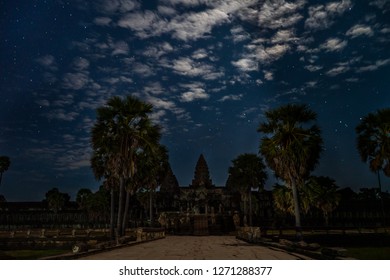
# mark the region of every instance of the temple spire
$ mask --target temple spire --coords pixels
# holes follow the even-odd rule
[[[203,186],[207,188],[211,188],[212,186],[212,181],[211,181],[207,163],[203,155],[204,154],[201,154],[198,160],[195,168],[194,177],[191,187],[195,187],[194,188]]]

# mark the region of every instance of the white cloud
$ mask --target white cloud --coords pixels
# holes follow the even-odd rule
[[[220,99],[217,101],[223,102],[229,100],[234,101],[238,101],[242,99],[243,95],[244,94],[241,94],[237,95],[228,95],[224,96]]]
[[[265,48],[261,46],[257,49],[257,53],[256,55],[260,62],[267,64],[268,64],[281,58],[290,48],[291,47],[287,44],[277,44],[273,46],[268,48]]]
[[[168,6],[160,5],[157,8],[157,9],[159,13],[160,14],[166,16],[173,16],[178,12],[173,8]]]
[[[53,71],[57,71],[58,69],[58,67],[54,56],[52,55],[46,55],[41,57],[40,57],[36,59],[36,63],[37,62],[42,66],[49,70]]]
[[[46,117],[50,119],[56,119],[64,121],[72,121],[76,119],[79,115],[79,113],[75,112],[67,112],[63,109],[55,109],[45,114]]]
[[[347,41],[346,40],[342,40],[338,38],[328,38],[326,42],[321,45],[320,48],[324,49],[327,52],[340,51],[344,49],[347,45]]]
[[[87,75],[84,73],[67,73],[63,76],[63,80],[62,80],[64,88],[76,90],[79,90],[83,88],[87,85],[89,79]]]
[[[175,73],[184,76],[197,77],[201,77],[208,80],[213,80],[224,75],[224,71],[218,71],[211,65],[204,62],[195,61],[187,57],[182,57],[174,60],[172,65],[162,65],[173,69]]]
[[[366,66],[363,66],[357,69],[356,72],[360,73],[363,72],[371,71],[375,71],[381,67],[385,66],[390,65],[390,58],[388,59],[382,59],[378,60],[371,64]]]
[[[80,57],[79,57],[73,60],[73,66],[76,71],[80,71],[84,70],[88,68],[90,64],[88,60],[84,58]]]
[[[165,27],[166,22],[160,18],[157,14],[149,10],[144,12],[138,12],[130,13],[122,17],[118,22],[118,26],[130,29],[136,32],[136,35],[141,38],[147,38],[156,35],[160,34]]]
[[[153,69],[148,65],[146,64],[140,63],[136,62],[138,63],[134,63],[132,71],[140,76],[144,77],[148,77],[154,75]]]
[[[321,66],[315,65],[306,65],[304,68],[311,72],[315,72],[320,70],[324,67]]]
[[[236,67],[245,72],[256,71],[258,70],[258,62],[253,58],[242,58],[237,61],[233,61],[232,64]]]
[[[298,39],[295,37],[295,33],[293,29],[287,29],[289,30],[284,29],[286,30],[279,30],[271,39],[271,43],[275,44],[280,43],[285,43],[293,41]]]
[[[321,30],[329,28],[335,22],[336,18],[344,14],[348,9],[352,7],[352,4],[350,0],[341,0],[343,1],[332,2],[325,5],[318,5],[309,7],[309,18],[306,19],[305,24],[305,28],[313,30]]]
[[[193,53],[191,57],[194,59],[202,59],[207,57],[208,55],[207,51],[204,49],[199,49],[197,50]]]
[[[171,52],[175,50],[174,49],[171,44],[167,42],[164,42],[158,45],[155,45],[147,47],[141,54],[147,57],[151,57],[158,60],[162,56],[166,55]]]
[[[129,48],[128,44],[124,41],[118,41],[111,45],[112,49],[113,49],[111,54],[114,55],[127,55],[129,50]]]
[[[205,35],[210,34],[213,27],[229,21],[229,17],[227,13],[217,9],[208,10],[196,13],[188,13],[178,16],[174,18],[169,22],[167,26],[166,31],[172,32],[172,36],[177,39],[185,41],[189,41],[194,40],[205,37]]]
[[[351,37],[354,38],[360,36],[366,36],[370,37],[374,35],[374,33],[371,27],[369,26],[357,24],[349,29],[346,33],[346,35]]]
[[[236,43],[248,40],[250,37],[248,33],[244,30],[242,26],[234,26],[230,31],[232,35],[233,41]]]
[[[263,71],[264,75],[264,79],[270,81],[274,79],[274,76],[272,72],[268,71]]]
[[[303,17],[299,12],[304,6],[306,1],[304,0],[299,0],[295,2],[287,2],[283,0],[274,1],[266,0],[259,9],[258,20],[259,26],[263,28],[267,28],[274,29],[284,28],[292,26],[299,22]]]
[[[193,82],[195,83],[183,84],[178,85],[185,90],[185,92],[181,94],[180,99],[181,102],[191,102],[195,100],[204,99],[208,99],[210,95],[206,93],[204,89],[205,86],[204,83],[197,82]]]
[[[192,91],[184,92],[181,96],[180,100],[183,102],[191,102],[195,100],[204,99],[208,99],[209,97],[209,95],[203,90],[205,89],[198,89],[194,91]]]
[[[102,26],[109,26],[112,21],[112,19],[108,17],[98,17],[94,19],[94,23],[97,25]]]
[[[337,66],[333,68],[326,72],[326,75],[333,77],[344,73],[350,70],[350,67],[346,65],[339,65],[341,66]]]
[[[163,0],[160,2],[174,6],[177,5],[183,5],[191,7],[198,6],[202,4],[205,4],[209,1],[207,0]]]
[[[98,0],[96,4],[96,7],[97,11],[102,13],[109,14],[120,13],[124,13],[135,10],[136,9],[140,7],[140,4],[135,0]]]

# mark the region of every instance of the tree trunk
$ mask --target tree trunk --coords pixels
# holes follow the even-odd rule
[[[114,188],[111,188],[110,195],[110,214],[110,237],[112,241],[114,238],[114,232],[115,234],[114,227],[115,211],[114,192]]]
[[[152,194],[153,196],[152,189],[150,189],[149,194],[149,213],[150,221],[150,225],[152,225],[153,217],[153,199]]]
[[[3,173],[2,171],[0,174],[0,187],[1,185]]]
[[[382,220],[382,225],[385,229],[386,225],[386,221],[385,216],[384,205],[382,195],[382,188],[380,174],[380,170],[378,170],[377,173],[378,179],[378,183],[380,195],[381,204]]]
[[[253,226],[252,221],[252,192],[250,187],[249,192],[249,226]]]
[[[293,194],[294,206],[295,223],[296,231],[296,237],[298,240],[302,240],[301,221],[299,205],[299,201],[298,192],[295,180],[291,180],[291,186]]]
[[[123,216],[122,227],[122,235],[125,235],[125,233],[127,226],[128,214],[129,208],[130,192],[128,191],[126,191],[126,196],[125,207]]]
[[[118,210],[117,221],[117,225],[116,234],[120,236],[122,232],[122,226],[123,208],[123,203],[124,185],[124,178],[122,177],[120,178],[119,195]]]

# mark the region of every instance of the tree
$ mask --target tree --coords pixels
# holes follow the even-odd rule
[[[380,192],[382,191],[380,177],[380,171],[383,171],[386,176],[390,177],[390,108],[379,110],[375,113],[371,113],[364,117],[362,119],[360,123],[356,128],[357,138],[357,148],[363,162],[368,163],[371,171],[377,173]]]
[[[288,104],[273,110],[266,112],[266,122],[260,124],[258,131],[264,135],[261,140],[260,147],[260,152],[264,157],[268,166],[274,171],[276,177],[285,181],[287,186],[292,189],[294,204],[294,210],[295,222],[297,230],[297,238],[301,239],[301,224],[298,189],[304,187],[304,182],[309,176],[310,172],[314,170],[318,162],[321,153],[323,149],[322,145],[323,143],[318,126],[312,123],[316,121],[316,113],[308,108],[306,105]]]
[[[322,213],[325,221],[325,225],[328,226],[329,224],[329,215],[339,204],[341,196],[338,192],[338,186],[336,185],[334,180],[328,177],[319,176],[319,177],[315,176],[311,176],[309,180],[307,181],[305,190],[308,194],[308,199],[310,199],[310,204],[314,206],[319,209]]]
[[[232,161],[233,165],[229,169],[229,185],[235,190],[239,191],[244,199],[244,213],[246,216],[246,198],[250,199],[249,200],[249,225],[252,226],[253,225],[252,220],[252,189],[263,188],[265,182],[267,178],[267,174],[265,171],[265,166],[262,159],[255,154],[247,153],[240,155]]]
[[[86,209],[88,205],[88,201],[93,194],[91,190],[86,188],[81,188],[77,193],[76,197],[76,201],[80,209]]]
[[[125,217],[127,217],[129,204],[129,195],[134,193],[133,190],[139,190],[148,194],[149,215],[150,221],[152,224],[153,216],[153,195],[157,187],[161,184],[164,177],[167,171],[168,165],[168,152],[165,146],[161,145],[157,145],[157,142],[155,146],[146,147],[143,152],[138,155],[138,165],[137,172],[129,184],[133,186],[127,194],[126,200],[125,211]],[[140,195],[141,201],[139,202],[145,202],[142,195]],[[123,226],[125,229],[125,224]]]
[[[94,153],[92,159],[93,162],[100,162],[103,170],[109,174],[109,176],[119,179],[119,188],[117,224],[117,234],[121,235],[122,231],[124,208],[124,199],[125,187],[131,178],[135,175],[137,167],[137,157],[147,147],[153,149],[161,138],[160,127],[152,124],[148,116],[152,111],[152,105],[143,102],[132,96],[128,96],[123,99],[119,97],[113,97],[108,100],[107,105],[97,109],[97,121],[92,130],[92,145]]]
[[[10,158],[6,156],[0,156],[0,185],[1,187],[2,177],[4,172],[7,171],[10,166]]]
[[[63,193],[58,190],[58,188],[54,188],[50,190],[45,194],[45,201],[47,202],[48,206],[49,209],[54,211],[56,213],[60,210],[62,210],[69,201],[70,197],[67,193]]]

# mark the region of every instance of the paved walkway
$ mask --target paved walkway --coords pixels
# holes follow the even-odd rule
[[[237,239],[233,236],[168,236],[165,238],[150,242],[100,253],[88,256],[82,259],[97,260],[188,260],[226,260],[231,259],[252,260],[256,259],[271,260],[309,259],[308,257],[278,249],[249,244],[243,241]]]

